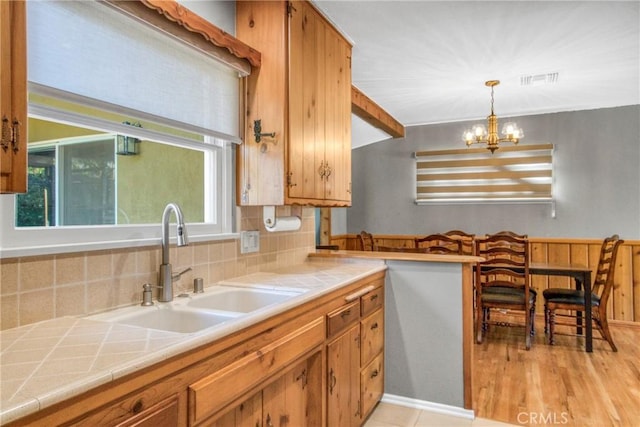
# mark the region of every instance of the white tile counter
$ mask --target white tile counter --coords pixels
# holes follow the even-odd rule
[[[65,317],[37,323],[0,332],[0,424],[10,422],[148,366],[211,342],[372,274],[387,269],[383,260],[333,261],[312,260],[306,263],[268,272],[260,272],[221,282],[229,285],[258,287],[272,289],[303,289],[307,291],[285,302],[252,312],[222,324],[191,334],[175,333],[77,317]]]

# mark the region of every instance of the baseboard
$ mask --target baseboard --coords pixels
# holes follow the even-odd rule
[[[474,420],[475,416],[474,411],[458,407],[437,403],[421,400],[384,393],[381,401],[386,403],[413,408],[462,418]]]
[[[640,329],[640,322],[634,321],[619,320],[609,319],[609,326],[624,327],[638,329]]]

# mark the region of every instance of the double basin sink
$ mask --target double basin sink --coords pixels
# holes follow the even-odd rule
[[[246,287],[238,287],[223,285],[208,288],[204,293],[174,297],[174,301],[167,303],[157,303],[147,307],[137,306],[114,310],[89,317],[92,319],[113,322],[127,325],[180,333],[194,333],[229,321],[265,308],[284,302],[302,294],[303,290],[276,290]]]

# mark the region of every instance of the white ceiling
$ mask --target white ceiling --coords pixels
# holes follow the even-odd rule
[[[353,43],[352,64],[352,83],[405,126],[483,119],[490,113],[490,89],[484,85],[485,80],[498,79],[502,83],[495,88],[495,114],[503,117],[640,104],[640,1],[390,1],[314,0],[316,4]],[[354,147],[385,138],[386,134],[366,128],[366,124],[354,120]],[[531,86],[521,86],[521,76],[558,73],[557,83]],[[367,134],[356,142],[355,135]]]

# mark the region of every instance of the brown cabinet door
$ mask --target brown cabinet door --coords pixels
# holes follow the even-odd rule
[[[0,193],[22,193],[27,191],[27,131],[26,48],[26,10],[24,0],[0,2],[0,131]]]
[[[323,82],[324,88],[321,92],[325,95],[324,105],[325,109],[324,118],[325,137],[324,156],[326,164],[325,171],[325,185],[324,198],[328,200],[341,201],[351,204],[351,64],[350,56],[351,48],[341,36],[327,24],[324,29],[325,47],[325,78]]]
[[[258,392],[248,399],[226,413],[211,424],[210,427],[255,427],[261,425],[262,417],[262,392]]]
[[[384,314],[383,310],[378,310],[366,318],[361,321],[361,365],[364,366],[370,362],[374,357],[382,351],[384,344]]]
[[[334,427],[347,427],[360,425],[360,391],[359,387],[360,357],[359,343],[360,339],[359,324],[357,324],[327,346],[327,425]]]

